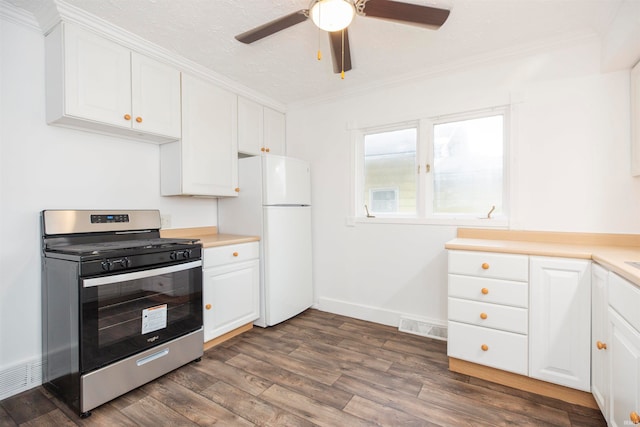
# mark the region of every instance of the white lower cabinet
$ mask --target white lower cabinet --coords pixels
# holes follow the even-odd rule
[[[609,368],[610,358],[610,342],[608,332],[608,301],[607,297],[608,277],[608,271],[596,264],[593,263],[591,273],[591,289],[592,297],[591,320],[591,352],[592,356],[591,365],[591,392],[605,418],[608,419],[609,409],[609,399],[610,395],[609,386],[609,382],[610,372]]]
[[[640,289],[613,273],[609,273],[609,343],[608,348],[610,360],[610,392],[609,425],[619,427],[640,424],[640,309]]]
[[[252,242],[205,249],[203,257],[203,317],[205,341],[209,341],[248,323],[254,322],[259,316],[259,242]]]
[[[590,340],[591,336],[591,310],[590,261],[586,260],[544,257],[530,257],[530,302],[529,311],[530,315],[529,338],[529,376],[535,378],[580,390],[590,392],[591,362]]]
[[[527,376],[528,366],[527,358],[528,350],[527,332],[528,328],[528,257],[521,255],[500,254],[462,251],[449,251],[448,274],[448,356]]]

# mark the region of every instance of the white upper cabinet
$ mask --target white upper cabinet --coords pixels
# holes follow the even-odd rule
[[[238,99],[238,151],[243,154],[248,155],[257,155],[267,153],[281,155],[285,155],[286,125],[285,115],[248,99],[240,97]]]
[[[590,392],[591,364],[591,292],[590,261],[571,259],[540,257],[530,257],[530,283],[529,376],[546,381],[585,391]]]
[[[208,82],[183,73],[182,78],[182,140],[161,145],[161,194],[165,196],[178,195],[208,196],[213,197],[237,196],[238,187],[237,157],[237,95]]]
[[[286,147],[286,121],[285,114],[279,112],[266,107],[264,107],[264,142],[265,150],[272,154],[285,155]]]
[[[172,67],[136,53],[120,45],[91,32],[67,23],[60,23],[46,38],[46,102],[48,123],[111,134],[153,142],[167,142],[180,139],[180,72]]]

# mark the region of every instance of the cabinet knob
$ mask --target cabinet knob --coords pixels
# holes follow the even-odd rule
[[[486,313],[481,313],[480,316],[480,318],[484,320],[484,319],[488,319],[486,318],[488,317]]]
[[[270,149],[268,148],[267,147],[265,151],[267,152],[270,152]]]
[[[487,295],[489,292],[488,288],[482,288],[481,291],[482,294]]]
[[[144,120],[140,117],[136,117],[136,119],[135,119],[137,123],[140,123]]]
[[[240,189],[241,188],[237,187],[233,189],[235,190],[234,191],[237,193],[239,193]]]
[[[488,351],[489,347],[485,344],[483,344],[482,343],[481,348],[483,351]]]
[[[211,304],[206,304],[205,307],[208,311],[209,310],[212,308]]]
[[[261,150],[263,152],[267,151],[266,150],[265,147],[261,147],[260,151]]]
[[[481,267],[483,267],[481,268],[485,270],[489,269],[489,264],[487,263],[483,263]]]
[[[597,349],[600,350],[606,350],[607,348],[607,347],[606,343],[600,342],[602,341],[597,341],[596,344]]]
[[[233,255],[235,257],[236,257],[240,254],[237,252],[233,252],[232,256]]]
[[[640,416],[637,412],[633,411],[632,410],[629,417],[632,423],[635,424],[640,424]]]
[[[123,116],[126,121],[127,119],[127,121],[131,119],[131,116],[128,114],[126,114]]]

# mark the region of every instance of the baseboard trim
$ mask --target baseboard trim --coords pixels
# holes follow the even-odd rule
[[[467,375],[532,393],[561,400],[569,403],[585,407],[600,410],[592,394],[590,393],[554,384],[509,372],[450,357],[449,360],[449,370],[455,372]]]
[[[446,326],[446,321],[425,317],[417,316],[413,314],[385,309],[378,307],[352,303],[346,301],[328,298],[320,298],[313,308],[323,311],[372,322],[395,327],[399,327],[402,318],[409,318],[420,322]]]

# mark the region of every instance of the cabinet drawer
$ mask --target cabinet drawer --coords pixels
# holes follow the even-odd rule
[[[450,250],[448,254],[448,272],[452,274],[468,275],[472,276],[528,282],[528,256],[522,255],[491,253],[467,251],[458,251]]]
[[[449,320],[512,332],[523,334],[527,334],[528,328],[528,310],[525,308],[520,308],[453,298],[449,298],[448,303],[448,312]]]
[[[252,242],[250,243],[245,243],[208,248],[204,249],[203,262],[203,268],[215,267],[259,258],[259,242]]]
[[[524,375],[528,374],[528,351],[527,336],[523,335],[449,321],[448,326],[448,356]],[[482,350],[485,345],[486,350]]]
[[[448,277],[448,296],[453,297],[473,300],[484,302],[500,304],[524,308],[528,307],[528,284],[524,282],[509,281],[494,279],[450,274]]]
[[[608,298],[609,300],[609,305],[638,331],[640,331],[640,311],[638,308],[640,305],[640,289],[631,283],[610,271],[608,280],[609,292]]]

